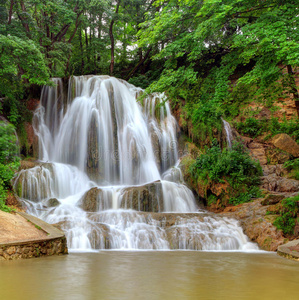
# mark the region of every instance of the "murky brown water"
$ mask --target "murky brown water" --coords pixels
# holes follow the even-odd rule
[[[282,299],[295,300],[299,299],[299,263],[287,260],[272,253],[228,253],[175,251],[171,252],[116,252],[106,251],[98,253],[75,253],[65,256],[15,261],[0,262],[0,299],[18,300],[37,299],[47,300],[60,299],[82,300],[89,299],[118,299],[154,299],[172,300],[177,299],[239,299],[258,299],[267,300]]]

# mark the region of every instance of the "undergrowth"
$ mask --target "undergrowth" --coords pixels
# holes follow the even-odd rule
[[[229,203],[235,205],[250,201],[251,198],[260,196],[260,192],[258,187],[262,173],[259,163],[252,160],[248,153],[240,143],[234,143],[232,149],[221,149],[216,140],[213,140],[213,144],[211,148],[205,148],[205,153],[200,156],[196,159],[195,163],[190,166],[190,171],[195,180],[204,187],[209,205],[219,199],[220,199],[223,205],[227,205]],[[211,192],[212,184],[224,183],[223,193],[218,197]]]
[[[0,122],[0,210],[10,212],[10,207],[6,206],[5,201],[7,196],[7,192],[10,187],[10,182],[18,168],[20,159],[18,154],[19,154],[16,135],[15,134],[13,125],[4,122]]]
[[[249,117],[243,122],[235,122],[234,127],[241,133],[250,137],[254,138],[264,133],[268,133],[268,138],[277,134],[284,133],[288,134],[296,140],[296,142],[299,142],[299,119],[289,120],[284,119],[280,123],[277,118],[272,117],[270,120],[264,119],[259,120],[253,117]]]
[[[293,234],[296,222],[297,214],[299,210],[298,207],[297,203],[299,202],[299,195],[296,195],[298,196],[287,198],[283,200],[282,201],[282,208],[279,212],[279,214],[278,218],[274,221],[273,225],[284,232],[284,234]]]

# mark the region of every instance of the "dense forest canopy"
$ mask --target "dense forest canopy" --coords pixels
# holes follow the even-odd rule
[[[199,86],[204,89],[203,77],[216,79],[213,101],[221,101],[228,95],[227,78],[239,69],[244,69],[245,74],[238,82],[239,89],[243,86],[259,85],[258,91],[253,92],[261,95],[269,92],[282,73],[279,66],[286,65],[293,67],[298,65],[298,14],[297,1],[264,0],[256,1],[235,0],[225,1],[209,0],[205,1],[185,0],[180,1],[106,0],[56,0],[52,1],[34,0],[1,0],[0,16],[1,20],[0,35],[1,58],[1,92],[4,97],[13,90],[6,91],[9,85],[15,86],[18,79],[22,78],[23,83],[44,84],[49,77],[88,74],[109,74],[129,79],[135,75],[143,75],[144,87],[154,80],[159,79],[159,74],[163,71],[159,81],[151,86],[151,90],[170,90],[177,96],[186,97],[185,92]]]
[[[298,92],[294,85],[293,74],[299,60],[298,1],[264,0],[229,0],[208,0],[204,1],[190,0],[147,1],[139,0],[56,0],[52,1],[34,0],[1,0],[0,9],[0,80],[0,98],[26,98],[25,89],[32,84],[42,85],[48,82],[50,77],[66,77],[71,75],[94,74],[107,74],[124,78],[137,85],[144,87],[150,86],[147,91],[167,91],[171,98],[186,101],[190,111],[198,111],[192,117],[198,124],[207,122],[214,123],[222,115],[230,115],[237,112],[233,110],[228,111],[227,104],[255,97],[268,102],[286,90],[298,99]],[[233,86],[231,79],[236,75]]]

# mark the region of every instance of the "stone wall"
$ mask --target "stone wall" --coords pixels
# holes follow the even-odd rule
[[[60,238],[52,239],[48,240],[34,241],[30,242],[30,241],[18,243],[8,243],[4,245],[0,245],[0,260],[13,260],[17,259],[39,257],[44,256],[59,255],[68,253],[67,243],[65,236]]]
[[[1,222],[3,233],[0,244],[0,260],[13,260],[17,259],[39,257],[44,256],[68,254],[67,241],[63,231],[35,217],[24,212],[18,212],[14,215],[2,212]],[[5,232],[10,233],[5,235]],[[10,226],[12,222],[13,226]]]

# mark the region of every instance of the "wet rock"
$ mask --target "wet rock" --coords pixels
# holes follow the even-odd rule
[[[287,193],[294,192],[298,192],[299,190],[299,181],[282,177],[277,176],[276,174],[272,174],[272,175],[262,177],[262,182],[261,187],[270,191],[283,192],[289,192]]]
[[[299,157],[299,145],[288,135],[284,133],[283,133],[275,135],[272,139],[272,142],[274,146],[290,154],[294,157]]]
[[[265,199],[261,201],[261,205],[265,206],[266,205],[274,205],[278,203],[285,198],[287,197],[283,194],[268,194],[265,198]]]
[[[151,142],[153,149],[155,158],[159,171],[161,171],[161,150],[159,141],[159,137],[157,133],[154,129],[154,126],[151,126],[150,128],[151,138]]]
[[[187,227],[172,226],[166,230],[167,238],[168,241],[171,249],[183,249],[198,250],[202,250],[202,245],[206,244],[205,243],[205,234],[203,233],[199,233],[195,235],[193,231]]]
[[[96,224],[88,235],[88,237],[90,241],[92,249],[110,249],[110,242],[109,237],[110,233],[110,229],[107,225],[103,224]]]
[[[95,212],[99,210],[99,204],[100,200],[99,197],[101,196],[102,192],[102,190],[98,188],[94,187],[85,193],[85,194],[79,201],[77,205],[85,211],[90,212]]]
[[[60,203],[56,198],[49,198],[51,199],[47,200],[46,205],[49,207],[55,207],[61,204]]]
[[[33,168],[40,165],[40,163],[39,162],[31,161],[24,161],[23,159],[20,163],[19,171],[20,170],[24,170],[28,169]]]
[[[266,206],[262,205],[263,199],[257,199],[255,201],[239,205],[232,208],[228,207],[220,214],[239,220],[244,232],[252,241],[257,242],[260,248],[264,250],[271,251],[276,251],[279,245],[283,244],[285,239],[283,235],[282,231],[278,230],[272,223],[275,218],[270,218],[265,213],[274,205]]]
[[[195,213],[150,213],[150,217],[155,220],[160,222],[160,226],[164,228],[170,227],[176,225],[178,220],[189,220],[195,218],[200,221],[203,221],[204,219],[208,214],[203,213],[199,214]],[[139,213],[142,214],[147,214],[145,213]]]
[[[96,119],[95,115],[93,115],[89,126],[87,140],[87,174],[89,175],[90,179],[95,181],[98,182],[101,176],[102,178],[103,176],[103,170],[100,169],[99,160],[99,153],[98,148],[99,150],[98,143],[99,145],[98,136],[98,131]]]
[[[35,163],[30,162],[29,164],[25,163],[26,164],[21,164],[21,168],[24,167],[24,169],[22,169],[17,173],[12,181],[13,186],[16,193],[18,197],[23,198],[29,199],[29,200],[37,202],[43,199],[49,198],[51,195],[50,185],[49,187],[48,182],[53,176],[53,165],[50,163]],[[30,168],[29,166],[35,166]]]
[[[122,197],[120,205],[121,208],[129,209],[133,209],[138,211],[153,212],[159,212],[164,210],[162,186],[160,180],[155,182],[151,183],[141,186],[133,186],[122,189]]]

